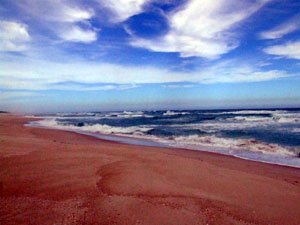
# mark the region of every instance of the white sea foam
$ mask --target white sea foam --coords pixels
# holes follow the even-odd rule
[[[133,118],[140,117],[151,118],[154,116],[152,115],[145,114],[143,111],[124,111],[122,112],[115,112],[106,114],[105,117],[118,118]]]
[[[290,130],[292,133],[300,133],[300,128],[294,128]]]
[[[191,129],[198,129],[203,131],[207,133],[213,133],[218,132],[224,130],[238,130],[250,128],[255,127],[257,127],[257,123],[254,123],[249,121],[245,122],[247,121],[241,123],[233,121],[220,122],[216,121],[205,121],[207,122],[198,123],[183,125],[181,126],[183,127]],[[260,125],[264,125],[266,123],[261,122]]]
[[[151,129],[152,128],[147,128],[135,126],[127,127],[115,127],[107,125],[104,125],[97,124],[93,125],[88,125],[78,128],[77,127],[74,129],[79,129],[83,131],[90,132],[98,132],[106,134],[141,134],[142,136],[143,132],[145,132]]]
[[[182,112],[168,111],[170,110],[166,111],[166,112],[162,114],[165,116],[182,115],[191,114],[187,112]]]
[[[36,125],[44,127],[49,127],[59,129],[69,130],[76,131],[81,131],[95,133],[100,132],[98,133],[107,134],[129,134],[142,135],[144,131],[145,132],[153,128],[150,128],[137,126],[123,127],[118,127],[106,125],[97,124],[91,125],[85,125],[80,127],[72,125],[63,125],[58,122],[54,119],[46,119],[44,120],[38,121],[37,120]]]
[[[135,118],[140,117],[149,118],[153,118],[153,116],[151,115],[137,114],[120,114],[116,116],[119,118]]]
[[[123,111],[123,114],[130,114],[128,115],[137,114],[144,114],[144,112],[142,111]]]
[[[242,116],[244,117],[253,117],[252,115],[266,114],[270,114],[272,116],[269,118],[273,118],[272,117],[276,119],[276,118],[278,119],[282,117],[297,118],[299,118],[299,112],[295,112],[295,113],[284,110],[242,110],[238,111],[234,111],[218,112],[207,112],[202,114],[213,115],[225,115],[229,114],[240,115],[249,114],[249,116]],[[263,117],[262,115],[261,117]],[[250,115],[251,113],[251,116]]]
[[[251,122],[272,122],[273,120],[273,118],[271,117],[267,117],[251,116],[236,116],[232,118],[228,118],[225,120],[230,121],[237,121],[244,122],[242,121]]]
[[[182,136],[176,137],[172,140],[166,139],[162,142],[169,142],[171,145],[176,146],[186,147],[193,146],[194,149],[202,146],[217,147],[229,149],[238,151],[242,150],[245,151],[258,152],[266,154],[279,154],[283,155],[294,156],[295,154],[287,149],[278,145],[274,144],[269,144],[265,143],[252,139],[225,138],[217,137],[212,135],[210,136],[205,136],[192,135],[188,136]]]
[[[96,114],[97,113],[85,112],[79,112],[75,113],[59,113],[55,114],[55,116],[62,117],[80,117],[95,116]]]
[[[230,118],[226,118],[225,121],[232,122],[238,122],[235,124],[242,126],[253,126],[259,125],[256,123],[263,124],[267,124],[286,123],[292,124],[295,123],[300,123],[300,118],[299,114],[295,114],[276,114],[271,117],[255,116],[237,116]],[[251,122],[252,123],[247,123],[247,122]],[[224,123],[224,124],[228,125],[225,123]]]
[[[226,113],[239,114],[268,114],[281,113],[285,113],[288,111],[284,110],[243,110],[239,111],[235,111],[229,112]]]
[[[300,118],[296,118],[286,117],[282,117],[275,120],[280,123],[296,123],[300,122]]]
[[[236,115],[241,114],[268,114],[281,113],[285,113],[288,111],[282,110],[241,110],[237,111],[231,110],[233,111],[219,112],[215,112],[211,111],[213,112],[200,113],[203,114],[219,115],[234,114],[238,114]]]

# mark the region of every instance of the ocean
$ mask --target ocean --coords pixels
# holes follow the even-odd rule
[[[137,111],[92,112],[74,113],[65,113],[34,115],[44,120],[33,122],[29,125],[34,126],[68,130],[93,136],[104,139],[117,141],[131,144],[155,146],[182,148],[203,151],[215,152],[245,159],[269,163],[291,166],[300,168],[300,109],[252,109],[250,110],[181,110]]]

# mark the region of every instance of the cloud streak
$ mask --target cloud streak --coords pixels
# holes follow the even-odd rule
[[[300,40],[293,42],[288,42],[283,44],[271,46],[264,49],[263,51],[268,54],[283,57],[285,58],[296,59],[300,60]]]
[[[259,35],[261,39],[278,39],[288,34],[296,31],[300,29],[300,14],[298,14],[288,21],[270,30],[262,32]]]

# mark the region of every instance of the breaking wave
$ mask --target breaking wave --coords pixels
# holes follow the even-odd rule
[[[95,124],[91,125],[82,123],[78,123],[77,125],[71,125],[69,124],[67,125],[59,122],[54,119],[44,119],[46,120],[37,121],[33,124],[42,127],[48,127],[65,130],[80,131],[95,133],[110,134],[125,134],[136,135],[140,134],[141,135],[145,132],[146,132],[152,128],[145,128],[136,126],[126,127],[116,127],[107,125]]]

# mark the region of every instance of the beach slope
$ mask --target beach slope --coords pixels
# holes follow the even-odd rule
[[[95,138],[65,131],[29,127],[23,125],[32,119],[6,114],[0,114],[0,224],[136,224],[251,224],[300,224],[300,169],[253,162],[222,155],[188,150],[135,146],[100,140]]]

